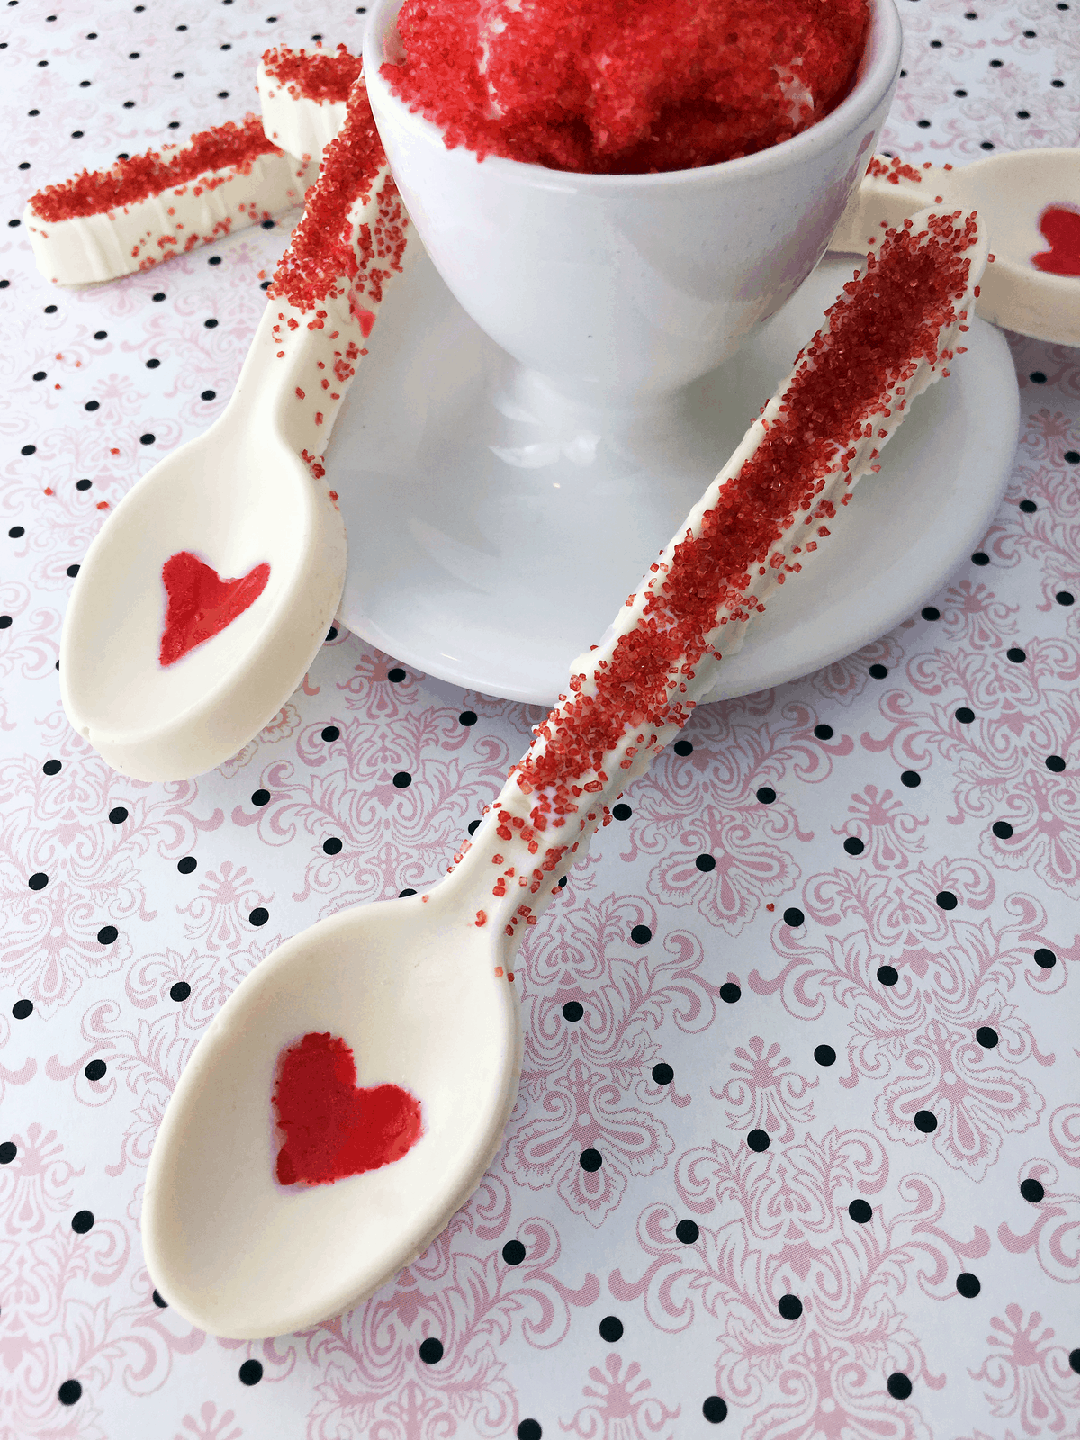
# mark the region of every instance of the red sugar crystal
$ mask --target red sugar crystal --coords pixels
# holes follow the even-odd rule
[[[354,205],[367,199],[387,161],[361,79],[350,92],[348,113],[342,129],[324,152],[318,182],[307,195],[304,213],[275,274],[270,297],[283,297],[300,310],[316,312],[311,326],[321,327],[328,312],[316,310],[320,303],[343,294],[341,280],[348,282],[351,304],[356,308],[364,295],[377,304],[382,299],[382,285],[393,271],[400,271],[407,223],[392,177],[386,174],[378,195],[378,214],[374,224],[361,226],[357,235],[349,217]],[[362,328],[367,308],[363,307],[359,317]]]
[[[281,47],[269,50],[262,56],[266,73],[286,87],[293,98],[305,97],[318,102],[344,103],[348,99],[350,88],[362,72],[362,59],[350,54],[343,41],[338,45],[336,53],[308,52]]]
[[[953,352],[939,349],[941,333],[953,324],[966,291],[969,262],[965,254],[977,240],[977,219],[934,215],[917,236],[910,227],[887,231],[879,251],[869,257],[863,277],[844,286],[844,292],[826,313],[829,323],[798,356],[793,376],[758,446],[704,514],[697,536],[689,529],[667,564],[653,565],[654,574],[664,571],[634,628],[622,635],[584,694],[585,673],[571,677],[571,696],[538,728],[541,739],[516,768],[519,788],[534,799],[528,822],[537,831],[560,826],[578,811],[583,792],[600,787],[586,775],[609,783],[603,764],[631,764],[611,758],[624,734],[637,729],[639,743],[656,744],[658,728],[687,721],[691,708],[678,699],[698,663],[708,659],[710,634],[726,613],[735,623],[764,608],[751,591],[752,580],[771,565],[780,580],[800,567],[771,549],[795,523],[832,520],[836,506],[818,499],[830,472],[847,470],[857,453],[854,442],[871,437],[880,418],[905,405],[904,392],[920,361],[947,361]],[[546,851],[542,866],[549,871],[566,851],[565,845]],[[829,535],[822,523],[810,534]]]
[[[37,218],[51,222],[84,217],[136,203],[173,187],[193,181],[211,188],[222,181],[209,178],[211,172],[229,169],[245,174],[260,155],[282,153],[265,135],[260,117],[248,115],[242,124],[231,122],[195,134],[185,147],[165,155],[153,150],[116,163],[108,171],[83,172],[68,181],[47,187],[31,197],[30,208]]]
[[[852,86],[868,28],[868,0],[548,0],[485,0],[464,6],[460,0],[405,0],[398,21],[406,56],[400,64],[385,64],[381,73],[409,106],[442,128],[448,148],[465,145],[480,157],[496,154],[557,169],[589,173],[647,173],[696,167],[750,154],[787,139],[831,112]]]

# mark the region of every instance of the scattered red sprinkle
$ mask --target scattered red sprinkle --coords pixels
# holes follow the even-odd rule
[[[851,87],[868,28],[868,0],[562,0],[490,0],[484,5],[465,5],[459,0],[405,0],[398,19],[406,55],[401,64],[385,64],[382,72],[398,96],[443,129],[447,147],[467,146],[480,157],[496,154],[557,169],[593,173],[646,173],[694,167],[753,153],[791,137],[831,112]]]
[[[294,98],[304,97],[320,102],[343,103],[347,101],[351,86],[362,72],[362,60],[350,54],[343,41],[338,45],[336,53],[308,52],[281,47],[269,50],[262,57],[266,73],[285,86]]]
[[[155,150],[115,163],[108,171],[84,172],[61,184],[49,186],[31,197],[30,206],[37,218],[52,222],[87,216],[134,203],[184,183],[214,184],[206,178],[211,172],[227,169],[246,174],[259,155],[282,153],[266,137],[260,117],[249,114],[242,124],[232,122],[195,134],[184,148],[164,156]]]
[[[103,500],[103,501],[97,503],[95,508],[99,510],[105,510],[111,507],[108,501]]]
[[[871,157],[867,172],[867,176],[883,178],[890,184],[898,185],[902,178],[921,185],[923,178],[921,172],[898,157],[892,157],[887,160],[876,155]]]
[[[46,487],[43,492],[46,496],[51,496],[55,493],[50,487]]]

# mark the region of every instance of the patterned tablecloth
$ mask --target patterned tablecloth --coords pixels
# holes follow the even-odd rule
[[[524,745],[537,712],[434,681],[333,630],[305,682],[266,731],[220,770],[192,782],[149,786],[118,777],[68,727],[57,696],[56,649],[71,577],[105,512],[158,457],[200,432],[226,403],[286,231],[253,229],[152,272],[79,293],[50,291],[36,273],[18,216],[37,186],[253,109],[255,60],[270,43],[359,42],[364,12],[291,0],[7,1],[2,30],[3,213],[0,375],[0,890],[0,1435],[3,1439],[328,1440],[564,1435],[613,1440],[729,1434],[749,1440],[1001,1440],[1080,1436],[1080,1036],[1076,1003],[1080,850],[1080,354],[1010,336],[1023,400],[1021,443],[1005,500],[983,541],[922,612],[849,659],[777,690],[698,711],[683,743],[637,784],[522,951],[525,1058],[519,1106],[482,1188],[425,1255],[367,1304],[310,1332],[252,1344],[213,1340],[159,1304],[140,1252],[139,1211],[148,1154],[164,1104],[200,1032],[241,977],[281,940],[340,907],[432,884]],[[901,0],[906,68],[883,144],[911,159],[966,163],[991,150],[1079,143],[1080,13],[1074,0]]]

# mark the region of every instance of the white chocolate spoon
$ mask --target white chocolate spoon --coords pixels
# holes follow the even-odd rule
[[[335,614],[344,579],[347,543],[334,492],[327,490],[318,461],[365,346],[388,276],[399,264],[405,219],[387,167],[367,172],[355,199],[348,188],[364,145],[376,145],[371,166],[382,156],[360,81],[355,126],[328,148],[319,184],[278,272],[279,283],[291,257],[302,290],[306,274],[298,255],[318,272],[313,250],[328,256],[312,297],[295,305],[272,297],[260,324],[229,405],[210,430],[155,466],[119,504],[87,551],[72,592],[61,638],[59,685],[71,725],[119,772],[144,780],[176,780],[210,770],[238,751],[272,718],[303,677]],[[173,661],[160,649],[168,615],[164,567],[176,555],[209,567],[224,582],[268,573],[262,592],[227,624]],[[336,217],[341,230],[305,247],[305,227],[317,224],[319,193],[346,201]],[[195,636],[210,628],[203,619],[191,630]]]
[[[828,327],[797,359],[795,370],[621,611],[605,643],[580,659],[568,687],[448,876],[426,894],[355,908],[318,923],[271,954],[237,987],[196,1047],[167,1108],[150,1160],[141,1225],[148,1268],[160,1293],[188,1320],[220,1336],[252,1338],[308,1327],[370,1294],[422,1251],[479,1183],[513,1107],[520,1064],[520,1033],[512,965],[519,937],[543,910],[619,794],[679,731],[699,697],[711,689],[720,652],[738,649],[746,623],[774,587],[792,576],[843,517],[851,483],[870,468],[918,393],[948,369],[986,256],[973,222],[938,218],[883,246],[873,286],[855,286],[830,309]],[[360,1087],[399,1086],[420,1102],[424,1132],[403,1157],[326,1185],[280,1184],[275,1177],[277,1146],[271,1102],[280,1056],[307,1035],[337,1037],[355,1053]],[[901,316],[873,375],[859,369],[858,359],[880,313]],[[912,277],[923,251],[948,257],[925,283]]]
[[[986,157],[962,168],[915,166],[875,155],[864,181],[846,210],[830,243],[830,250],[867,253],[867,238],[881,233],[881,223],[892,226],[932,203],[979,212],[994,259],[985,273],[976,307],[981,318],[1032,338],[1072,346],[1080,345],[1080,275],[1061,273],[1042,267],[1080,264],[1080,147],[1023,150]]]

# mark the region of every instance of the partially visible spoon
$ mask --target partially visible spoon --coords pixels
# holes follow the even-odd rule
[[[846,210],[830,244],[830,250],[866,254],[868,237],[881,233],[881,223],[892,226],[931,203],[979,211],[994,259],[985,274],[976,308],[981,318],[1035,339],[1073,346],[1080,345],[1080,148],[1025,149],[991,156],[963,167],[917,167],[894,158],[873,156],[866,178]]]
[[[344,130],[326,151],[321,176],[276,275],[275,286],[229,404],[210,430],[155,466],[119,504],[90,546],[73,588],[60,644],[60,687],[68,719],[116,770],[140,780],[176,780],[209,770],[236,753],[271,719],[299,683],[327,634],[346,575],[346,539],[334,492],[326,489],[319,460],[370,333],[388,278],[400,268],[407,224],[359,81]]]
[[[177,1086],[158,1133],[147,1178],[141,1228],[148,1267],[161,1294],[188,1320],[218,1335],[251,1338],[308,1327],[370,1294],[419,1253],[473,1191],[496,1150],[515,1099],[521,1048],[512,963],[521,935],[540,915],[624,788],[645,771],[715,682],[715,663],[740,645],[746,623],[842,520],[852,484],[869,469],[921,390],[949,368],[986,256],[975,221],[925,216],[881,245],[869,285],[850,284],[733,456],[619,614],[608,640],[576,662],[568,687],[445,879],[426,894],[346,910],[285,943],[244,979],[201,1039]],[[303,1090],[290,1078],[305,1056],[344,1056],[355,1055],[360,1090],[348,1068]],[[302,1128],[308,1105],[306,1147],[323,1152],[307,1173],[294,1164],[292,1128],[279,1150],[272,1109]],[[401,1123],[388,1138],[364,1133],[366,1106],[377,1092],[395,1102]],[[340,1162],[348,1149],[377,1151],[372,1168]],[[333,1183],[291,1183],[321,1175],[348,1176]]]

